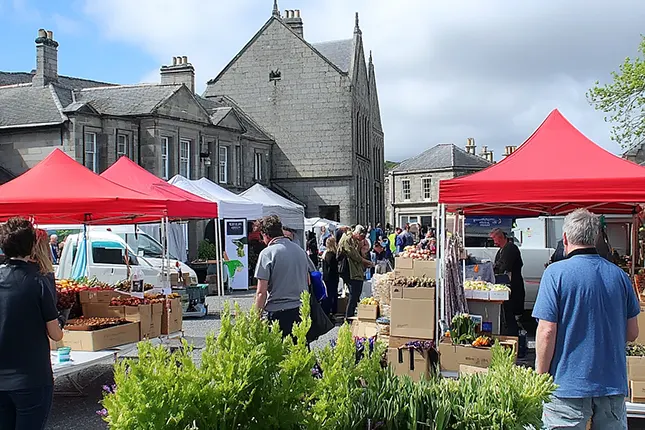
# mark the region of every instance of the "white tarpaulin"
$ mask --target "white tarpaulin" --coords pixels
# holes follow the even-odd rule
[[[176,175],[168,181],[171,184],[191,193],[218,204],[219,219],[242,218],[253,220],[261,218],[263,213],[263,206],[259,203],[237,195],[205,178],[197,180],[190,180],[180,175]]]
[[[320,227],[324,227],[328,229],[334,230],[340,226],[340,223],[323,218],[305,218],[305,230],[310,231],[313,229],[320,229]]]
[[[305,227],[305,214],[304,207],[285,198],[260,184],[256,184],[239,195],[254,202],[261,203],[263,207],[263,216],[275,215],[279,216],[283,226],[296,230],[304,231]]]

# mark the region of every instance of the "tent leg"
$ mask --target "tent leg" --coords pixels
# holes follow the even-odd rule
[[[639,249],[638,242],[639,220],[638,215],[634,214],[632,218],[632,242],[631,246],[632,250],[632,259],[630,273],[632,279],[634,281],[636,272],[636,267],[638,260],[638,253]],[[635,285],[635,282],[632,283]]]
[[[223,257],[221,236],[221,232],[220,219],[218,218],[214,220],[215,224],[215,229],[217,246],[216,247],[216,255],[218,267],[217,281],[218,283],[218,295],[223,299],[224,294],[224,290],[223,269],[224,268],[223,261]]]
[[[86,276],[89,280],[90,276],[90,256],[91,256],[89,244],[90,242],[88,236],[88,228],[87,224],[84,224],[84,236],[86,256],[86,265],[85,270]]]
[[[436,311],[438,316],[437,320],[443,320],[445,313],[445,303],[444,299],[445,287],[445,270],[446,232],[446,212],[444,204],[440,204],[439,211],[439,234],[438,253],[437,258],[438,262],[437,266],[437,270],[439,282],[437,296],[437,307]],[[440,333],[437,333],[436,340],[440,338]]]

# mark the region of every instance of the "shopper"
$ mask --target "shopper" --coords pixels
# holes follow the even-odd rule
[[[37,264],[41,274],[44,276],[52,293],[55,303],[56,301],[56,294],[54,270],[51,251],[52,247],[50,238],[48,241],[47,232],[39,228],[36,232],[36,241],[32,250],[31,261]]]
[[[50,236],[49,245],[50,249],[51,257],[53,264],[58,264],[59,261],[60,251],[58,244],[58,237],[55,233]],[[45,235],[47,234],[45,231]]]
[[[599,217],[581,208],[564,217],[563,240],[567,259],[549,265],[543,275],[532,316],[539,320],[536,338],[536,369],[538,373],[551,373],[557,388],[551,402],[545,405],[543,419],[545,429],[571,428],[583,429],[591,418],[594,429],[612,430],[627,429],[625,398],[628,394],[625,347],[626,342],[635,340],[639,333],[637,317],[640,311],[638,301],[630,280],[623,270],[598,255],[594,247],[600,226]]]
[[[334,315],[338,312],[338,295],[339,277],[337,255],[338,250],[336,241],[333,236],[329,236],[325,244],[326,248],[323,257],[322,265],[323,273],[323,279],[327,289],[327,298],[323,304],[323,307],[330,317]]]
[[[306,246],[307,253],[315,268],[318,268],[319,264],[319,252],[315,233],[312,231],[308,233],[308,238]]]
[[[507,276],[510,287],[510,300],[506,301],[503,306],[506,324],[507,334],[511,336],[518,336],[519,330],[517,321],[524,311],[525,289],[522,273],[523,262],[519,248],[507,236],[503,230],[496,228],[491,232],[490,236],[493,240],[496,246],[500,248],[495,257],[494,268],[494,272],[500,280]]]
[[[365,269],[373,266],[372,262],[362,255],[362,250],[366,234],[365,228],[361,225],[357,225],[353,232],[348,232],[343,236],[339,245],[339,254],[344,258],[349,269],[349,274],[348,279],[350,294],[345,316],[346,320],[354,316],[362,291],[365,278]]]
[[[255,304],[256,308],[261,311],[266,311],[269,321],[278,321],[283,337],[292,335],[293,324],[300,322],[301,293],[308,290],[309,280],[309,273],[314,270],[310,260],[304,250],[283,235],[283,228],[279,218],[275,216],[269,216],[261,219],[261,232],[267,247],[259,253],[255,274],[258,281]]]
[[[9,260],[0,268],[0,430],[43,430],[51,407],[53,392],[53,377],[50,356],[49,338],[55,341],[61,340],[63,336],[61,328],[67,320],[58,313],[51,289],[44,277],[40,274],[38,265],[30,261],[36,238],[35,230],[30,222],[21,218],[12,218],[0,226],[0,247]]]

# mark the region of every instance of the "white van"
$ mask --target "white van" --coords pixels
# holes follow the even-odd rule
[[[135,235],[134,230],[135,226],[129,225],[121,226],[92,226],[88,227],[90,239],[97,237],[97,233],[102,233],[117,236],[120,240],[129,246],[129,251],[140,260],[157,269],[160,274],[162,267],[162,260],[163,248],[161,244],[152,237],[137,228]],[[71,226],[63,225],[44,225],[39,227],[47,231],[50,235],[60,231],[65,231],[74,234],[78,234],[82,232],[84,226],[76,225]],[[191,285],[196,285],[198,282],[197,276],[194,270],[171,255],[169,262],[172,271],[178,265],[182,272],[189,274],[191,281]],[[108,237],[104,235],[100,237]]]
[[[143,278],[144,283],[159,285],[161,278],[161,271],[142,258],[138,257],[134,251],[118,236],[112,233],[95,231],[89,234],[87,258],[87,262],[89,277],[95,277],[102,282],[114,284],[127,279],[126,249],[132,271]],[[60,259],[56,275],[57,279],[71,278],[75,260],[79,257],[78,252],[80,242],[83,238],[83,234],[72,234],[67,237]]]

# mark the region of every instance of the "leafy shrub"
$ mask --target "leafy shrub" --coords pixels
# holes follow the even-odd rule
[[[387,347],[378,343],[357,353],[357,346],[364,347],[363,343],[355,342],[347,325],[342,326],[335,344],[314,352],[310,351],[305,341],[310,325],[308,296],[305,292],[301,312],[303,322],[294,327],[295,342],[283,340],[277,324],[267,325],[254,310],[244,314],[236,305],[236,319],[232,321],[229,304],[225,305],[220,336],[207,338],[200,366],[194,365],[192,349],[185,343],[183,350],[171,353],[161,347],[154,347],[147,343],[139,344],[139,361],[125,360],[115,366],[116,390],[110,386],[102,402],[105,409],[99,412],[114,430],[149,430],[162,428],[167,430],[244,429],[360,430],[387,429],[488,429],[492,430],[519,429],[532,425],[539,429],[543,402],[547,401],[555,387],[549,375],[538,375],[532,370],[514,366],[512,354],[498,345],[493,348],[493,358],[489,373],[464,376],[456,381],[436,376],[416,383],[407,377],[397,377],[390,368],[382,368],[381,359]]]
[[[198,260],[213,260],[217,259],[217,246],[214,244],[206,240],[202,240],[198,246]]]

